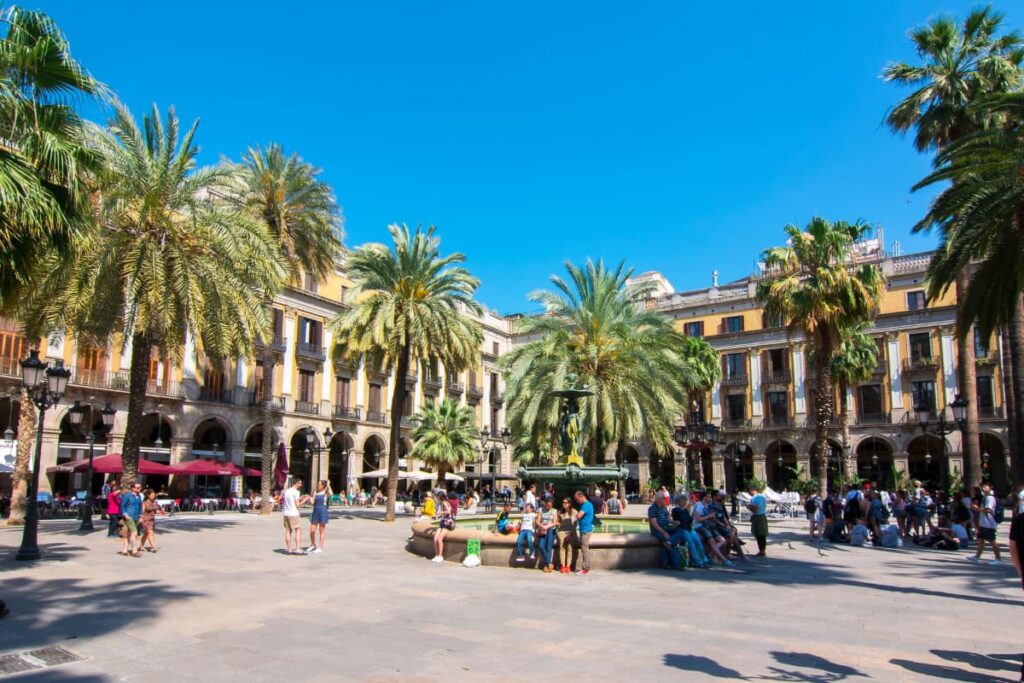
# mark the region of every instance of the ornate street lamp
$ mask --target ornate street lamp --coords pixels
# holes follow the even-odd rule
[[[94,444],[97,437],[104,437],[112,430],[116,413],[110,402],[107,402],[105,408],[100,411],[102,423],[99,427],[99,434],[93,424],[93,415],[94,407],[91,402],[85,407],[76,400],[73,407],[69,409],[69,421],[75,429],[81,431],[84,424],[90,425],[85,437],[88,445],[88,466],[86,479],[87,485],[87,494],[83,505],[82,520],[79,531],[89,532],[94,530],[92,518],[95,503],[93,491],[93,478]],[[88,423],[84,422],[84,417],[87,410],[89,414]]]
[[[330,443],[333,433],[329,426],[324,429],[323,436],[323,442],[318,442],[316,430],[309,426],[304,430],[306,441],[306,452],[307,456],[316,455],[316,467],[314,470],[314,461],[310,456],[310,480],[309,482],[310,490],[315,492],[316,478],[315,473],[319,473],[320,458],[326,444]]]
[[[63,360],[57,360],[52,368],[48,363],[40,360],[38,350],[32,349],[28,358],[21,361],[22,380],[30,398],[39,411],[36,448],[33,468],[29,482],[25,521],[22,542],[16,557],[20,561],[38,560],[41,556],[37,541],[38,531],[38,487],[43,433],[46,411],[58,403],[65,393],[72,372],[63,365]]]
[[[944,408],[938,411],[937,420],[933,423],[930,419],[931,410],[922,402],[914,409],[923,434],[937,437],[940,442],[940,455],[943,481],[942,488],[949,488],[949,466],[946,451],[946,444],[945,437],[957,430],[962,430],[966,415],[967,401],[957,394],[955,398],[950,404],[954,419],[954,423],[947,423]],[[926,467],[931,465],[931,455],[929,451],[925,456]]]

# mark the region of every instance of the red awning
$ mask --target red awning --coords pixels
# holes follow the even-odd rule
[[[96,457],[93,460],[93,472],[101,474],[121,474],[123,470],[120,452]],[[176,473],[172,467],[144,459],[139,457],[138,464],[138,473],[148,475],[171,475]],[[47,468],[46,473],[67,472],[88,472],[89,460],[86,458]]]
[[[231,462],[220,462],[212,460],[204,460],[199,459],[179,464],[173,467],[175,474],[203,476],[261,476],[260,471],[251,468],[241,467]]]

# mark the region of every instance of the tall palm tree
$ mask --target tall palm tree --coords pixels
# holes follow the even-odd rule
[[[595,392],[581,401],[581,442],[587,445],[595,462],[606,445],[625,439],[647,437],[658,452],[670,451],[674,420],[687,410],[690,389],[700,386],[711,370],[700,364],[697,347],[674,329],[670,320],[657,310],[644,308],[642,301],[651,291],[647,285],[629,286],[630,271],[622,264],[612,270],[589,260],[583,268],[567,263],[568,281],[554,275],[551,279],[556,291],[536,291],[529,297],[544,306],[545,314],[522,320],[518,332],[539,338],[514,350],[501,361],[507,383],[508,420],[513,435],[528,442],[524,452],[547,453],[559,420],[559,402],[550,393],[575,381]]]
[[[848,387],[870,379],[877,364],[877,345],[873,337],[866,333],[867,323],[862,323],[854,328],[840,330],[841,338],[830,363],[830,371],[833,381],[838,385],[839,407],[839,419],[845,460],[843,467],[846,476],[851,477],[856,471],[856,459],[849,454],[849,424]]]
[[[55,22],[45,14],[11,6],[0,13],[0,23],[7,29],[0,41],[0,194],[4,208],[0,215],[0,307],[9,312],[16,308],[18,292],[25,288],[43,256],[54,253],[67,259],[74,253],[76,236],[89,229],[92,222],[89,179],[101,159],[87,141],[85,124],[71,104],[76,98],[105,98],[106,91],[71,54],[67,40]]]
[[[822,475],[819,479],[819,492],[823,497],[827,491],[827,472],[828,436],[834,413],[834,385],[829,367],[842,338],[841,331],[871,317],[877,309],[882,285],[880,270],[870,264],[853,265],[849,259],[855,242],[869,233],[870,227],[862,223],[834,222],[815,216],[803,231],[796,225],[786,225],[787,246],[768,248],[762,256],[771,276],[757,284],[757,297],[764,305],[767,314],[789,321],[790,332],[804,332],[810,342],[816,370],[812,392],[816,431],[815,454]]]
[[[264,296],[281,288],[284,274],[277,245],[265,227],[220,199],[231,172],[227,167],[197,168],[194,138],[198,121],[182,134],[172,108],[164,121],[155,106],[140,130],[128,109],[118,103],[108,129],[98,133],[95,142],[104,159],[99,208],[101,228],[95,237],[82,242],[72,267],[57,272],[33,293],[28,304],[32,314],[54,329],[73,329],[79,338],[103,344],[112,339],[131,346],[128,413],[122,455],[125,483],[136,480],[143,414],[153,347],[165,357],[180,362],[186,334],[198,339],[204,354],[215,359],[251,355],[252,340],[265,335],[268,325]]]
[[[991,110],[979,109],[970,105],[996,93],[1007,92],[1019,84],[1021,63],[1024,58],[1020,37],[1015,31],[999,35],[1004,15],[988,6],[971,11],[961,24],[952,16],[941,16],[909,32],[921,64],[893,63],[886,66],[883,76],[886,81],[913,88],[913,92],[890,110],[886,120],[891,129],[902,134],[914,129],[914,145],[919,152],[940,150],[970,134],[997,125],[1000,117]],[[963,448],[968,486],[977,484],[981,477],[980,445],[978,429],[977,382],[971,324],[961,314],[958,329],[958,391],[968,402],[963,434]],[[958,303],[962,310],[971,282],[971,272],[968,264],[949,276],[947,280],[932,280],[943,289],[955,283]]]
[[[467,317],[466,313],[481,314],[481,307],[471,298],[480,282],[459,264],[465,260],[461,252],[442,257],[439,252],[440,241],[433,226],[411,232],[407,226],[391,225],[389,229],[394,247],[378,244],[367,244],[353,251],[347,258],[347,273],[354,283],[348,297],[351,306],[339,315],[334,324],[337,342],[336,352],[351,358],[369,357],[381,361],[393,370],[395,379],[391,400],[391,421],[388,465],[386,522],[394,521],[394,502],[397,491],[401,437],[401,416],[408,392],[405,379],[413,363],[430,359],[440,361],[448,371],[457,372],[477,362],[483,335],[479,325]]]
[[[322,170],[304,161],[296,154],[287,155],[278,143],[262,148],[249,148],[239,164],[235,165],[229,198],[257,220],[262,221],[279,247],[286,269],[286,279],[295,285],[303,272],[319,281],[332,271],[341,250],[341,214],[332,190],[319,176]],[[261,513],[268,514],[272,511],[273,461],[272,441],[275,355],[267,345],[262,355],[262,407],[263,411],[262,444]],[[268,292],[266,307],[270,307],[272,292]]]
[[[460,466],[474,457],[477,434],[474,409],[444,398],[439,404],[429,403],[412,417],[417,423],[411,434],[414,444],[409,456],[422,461],[429,466],[436,468],[438,486],[444,485],[446,473]]]

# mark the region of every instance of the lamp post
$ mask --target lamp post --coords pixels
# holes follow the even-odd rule
[[[325,445],[330,442],[333,433],[329,426],[325,428],[323,435],[324,437],[323,443],[319,443],[317,439],[317,432],[313,427],[309,426],[305,429],[306,447],[306,452],[310,457],[310,490],[315,492],[315,483],[317,479],[315,473],[319,472],[320,459]],[[316,467],[314,470],[314,462],[311,456],[315,453],[316,457]]]
[[[953,414],[953,423],[946,423],[945,406],[941,409],[935,422],[930,421],[931,410],[921,402],[915,409],[923,434],[937,437],[940,441],[940,453],[943,482],[942,487],[948,490],[949,482],[949,466],[946,451],[946,444],[945,437],[955,431],[962,430],[966,415],[967,401],[958,394],[949,405]],[[926,465],[931,462],[930,452],[926,452]]]
[[[116,412],[109,401],[101,411],[102,422],[98,434],[94,425],[94,407],[91,402],[86,406],[81,405],[77,399],[69,412],[69,418],[71,425],[77,429],[81,429],[86,411],[89,411],[89,429],[85,439],[88,445],[87,496],[83,502],[82,520],[79,531],[89,532],[94,530],[92,519],[94,507],[93,478],[94,444],[97,437],[106,437],[112,429]]]
[[[38,560],[41,556],[37,541],[38,531],[38,486],[43,432],[46,410],[57,404],[64,394],[72,372],[63,366],[63,360],[57,360],[52,368],[48,363],[40,360],[38,350],[32,349],[28,358],[21,361],[22,380],[30,398],[39,411],[37,438],[33,469],[29,481],[26,514],[22,542],[16,557],[20,561]]]
[[[491,435],[489,425],[484,425],[482,429],[479,431],[480,453],[480,461],[481,466],[485,462],[489,462],[489,457],[485,457],[488,453],[487,445]],[[496,483],[496,479],[494,474],[493,467],[489,467],[492,485],[491,488],[493,497],[493,490]]]
[[[695,462],[699,488],[704,489],[703,465],[700,450],[706,447],[712,448],[725,446],[726,441],[719,427],[711,423],[706,423],[700,419],[699,411],[694,411],[686,425],[675,430],[673,438],[677,444],[686,450],[688,456],[692,456]]]

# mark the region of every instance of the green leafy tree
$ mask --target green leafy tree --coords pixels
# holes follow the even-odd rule
[[[475,445],[478,434],[475,423],[475,413],[470,406],[461,406],[455,401],[445,399],[437,404],[428,404],[412,417],[417,423],[411,434],[414,443],[409,455],[436,469],[438,485],[444,485],[446,473],[458,468],[464,463],[472,459],[475,453]]]
[[[442,257],[439,252],[440,241],[433,226],[424,231],[418,228],[412,233],[407,226],[390,225],[389,229],[394,245],[368,244],[353,251],[347,258],[346,269],[354,284],[349,296],[350,307],[335,320],[336,352],[348,358],[367,358],[381,362],[392,368],[396,379],[391,397],[391,419],[387,490],[388,502],[394,501],[397,489],[401,435],[400,417],[408,392],[404,379],[415,361],[438,360],[450,371],[460,371],[477,362],[483,335],[479,325],[466,316],[467,311],[480,315],[481,309],[472,297],[480,281],[458,264],[465,260],[461,252]],[[389,503],[384,520],[394,522],[394,507]]]
[[[882,285],[881,273],[871,264],[854,265],[849,260],[854,243],[869,233],[870,227],[862,223],[834,222],[815,216],[803,231],[796,225],[786,225],[787,246],[768,248],[762,256],[770,276],[757,283],[757,298],[763,303],[768,314],[789,321],[790,332],[803,332],[810,342],[815,368],[812,392],[813,417],[816,430],[815,453],[821,474],[819,493],[824,496],[827,490],[827,462],[829,429],[834,417],[834,385],[829,366],[842,339],[842,331],[872,316],[877,309]]]
[[[527,443],[526,452],[550,453],[559,418],[559,401],[550,393],[575,381],[595,392],[581,401],[581,441],[588,445],[596,462],[605,445],[630,438],[647,438],[662,452],[671,452],[673,427],[676,417],[688,411],[688,393],[720,372],[718,357],[708,361],[714,352],[680,335],[661,312],[644,307],[642,301],[651,291],[647,285],[630,287],[627,282],[632,272],[623,265],[608,270],[602,262],[588,262],[583,268],[566,263],[569,279],[552,276],[555,291],[532,292],[530,299],[543,305],[546,313],[521,321],[519,333],[537,338],[515,349],[501,360],[507,383],[507,418],[512,432]]]
[[[847,477],[856,472],[855,459],[848,451],[849,441],[849,421],[848,388],[869,379],[878,362],[876,341],[866,332],[867,322],[862,322],[856,328],[840,330],[841,338],[830,363],[830,371],[833,381],[838,385],[840,427],[844,449],[844,471]]]
[[[272,144],[262,148],[249,148],[238,164],[234,165],[228,197],[230,201],[255,220],[262,222],[278,246],[285,268],[285,277],[290,284],[297,285],[303,272],[320,281],[333,270],[341,251],[341,214],[332,189],[319,177],[322,170],[302,160],[297,154],[287,155],[279,144]],[[262,514],[268,514],[272,511],[273,463],[273,414],[275,353],[266,344],[261,354],[262,366],[262,476],[261,480]],[[266,292],[266,304],[269,309],[274,292]]]
[[[997,93],[1005,93],[1019,86],[1020,68],[1024,54],[1019,33],[1013,32],[1001,33],[1003,15],[988,6],[971,11],[961,23],[949,15],[940,16],[912,30],[910,36],[919,58],[919,64],[895,63],[887,65],[883,73],[885,80],[914,90],[890,110],[886,120],[891,129],[900,133],[914,132],[914,145],[919,152],[941,150],[976,132],[999,127],[1002,118],[996,110],[971,106]],[[963,448],[970,485],[977,485],[981,476],[975,358],[970,315],[965,314],[970,303],[971,270],[966,264],[957,270],[940,267],[930,270],[930,293],[934,297],[955,283],[960,313],[958,327],[958,391],[968,402],[963,434]],[[977,296],[988,297],[993,291],[978,285]],[[928,221],[917,228],[933,225]]]
[[[57,271],[32,295],[28,310],[48,328],[73,329],[80,340],[106,344],[109,339],[130,343],[131,360],[127,422],[122,453],[124,483],[136,480],[142,421],[152,352],[155,346],[163,356],[180,363],[187,334],[199,341],[205,354],[215,358],[251,356],[252,340],[264,335],[269,326],[263,293],[279,290],[284,274],[277,245],[262,223],[252,220],[221,199],[231,172],[228,167],[196,168],[197,148],[194,139],[198,121],[182,134],[172,108],[164,121],[155,106],[140,128],[126,107],[117,103],[111,124],[93,141],[104,157],[98,206],[101,227],[95,236],[82,242],[72,267]]]

